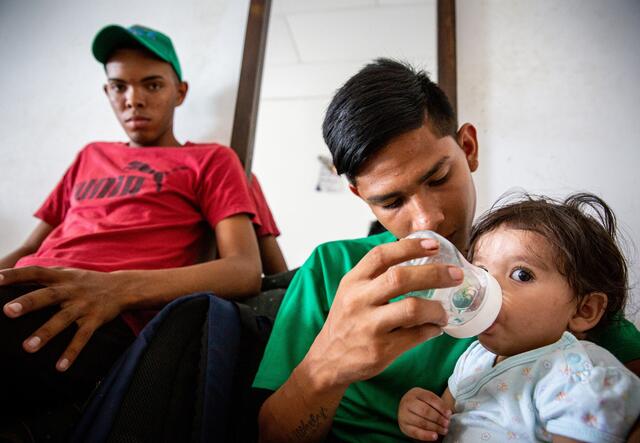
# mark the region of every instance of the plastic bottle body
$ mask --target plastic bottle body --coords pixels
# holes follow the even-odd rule
[[[412,292],[406,295],[440,301],[449,317],[448,325],[442,329],[449,335],[459,338],[471,337],[479,334],[490,326],[498,315],[502,301],[502,295],[500,287],[496,280],[486,271],[468,263],[458,250],[445,238],[432,231],[417,231],[408,236],[408,238],[431,238],[439,241],[440,249],[436,256],[418,258],[402,263],[402,266],[422,265],[432,263],[452,264],[461,267],[464,273],[464,279],[460,285],[450,288],[426,289]]]

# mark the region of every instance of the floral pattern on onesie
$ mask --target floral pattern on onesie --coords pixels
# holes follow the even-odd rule
[[[628,370],[606,350],[590,342],[577,340],[572,334],[565,332],[559,341],[553,344],[508,358],[494,366],[496,355],[488,351],[478,342],[473,343],[460,358],[449,381],[449,388],[455,400],[456,413],[452,416],[448,434],[444,442],[496,442],[523,441],[550,442],[554,434],[588,442],[624,442],[629,431],[640,413],[640,379]]]

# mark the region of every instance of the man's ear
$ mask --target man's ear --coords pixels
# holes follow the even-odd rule
[[[478,155],[478,145],[476,129],[471,123],[464,123],[457,132],[457,142],[464,152],[471,172],[475,172],[479,166]]]
[[[178,85],[178,99],[176,105],[176,106],[180,106],[184,101],[186,97],[188,90],[189,87],[187,82],[181,81]]]
[[[109,96],[108,91],[108,85],[106,84],[103,85],[103,90],[105,94],[108,97]]]
[[[575,333],[578,335],[582,335],[596,326],[604,314],[607,306],[608,300],[607,295],[601,292],[593,292],[584,297],[579,303],[573,316],[569,321],[569,331]]]
[[[349,190],[356,196],[360,198],[362,198],[359,193],[356,186],[354,184],[350,183],[349,184]]]

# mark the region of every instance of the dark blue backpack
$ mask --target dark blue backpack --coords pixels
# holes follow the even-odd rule
[[[245,442],[254,441],[257,435],[256,410],[251,410],[250,387],[264,350],[271,328],[271,319],[258,315],[248,306],[228,302],[205,292],[180,298],[165,307],[144,329],[126,353],[122,356],[91,398],[72,438],[72,442]]]

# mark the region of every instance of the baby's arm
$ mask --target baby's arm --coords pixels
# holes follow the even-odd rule
[[[401,399],[398,410],[398,421],[401,431],[407,436],[420,441],[436,441],[440,435],[446,435],[448,431],[449,422],[455,403],[448,387],[441,398],[430,391],[417,387],[408,391]]]

